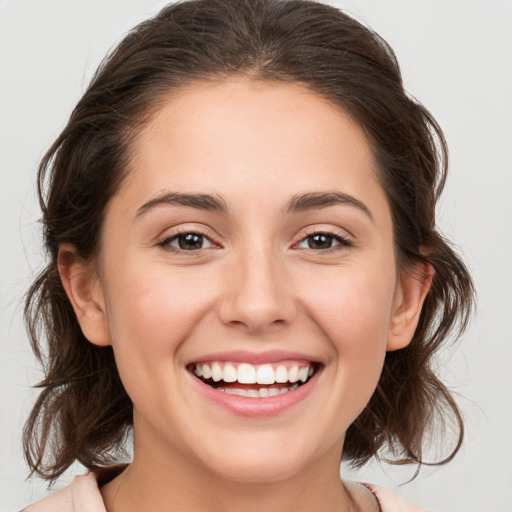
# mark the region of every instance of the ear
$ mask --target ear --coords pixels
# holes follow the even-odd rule
[[[103,290],[97,272],[92,263],[86,262],[78,256],[75,247],[70,244],[63,244],[59,247],[58,262],[58,269],[63,286],[72,305],[84,336],[92,343],[99,346],[105,346],[110,345],[110,341]]]
[[[425,298],[430,288],[434,274],[434,270],[432,266],[425,262],[420,262],[415,267],[404,272],[399,278],[395,294],[394,307],[388,336],[387,351],[393,351],[406,347],[411,341],[417,326]]]

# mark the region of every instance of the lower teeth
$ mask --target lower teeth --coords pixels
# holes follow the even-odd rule
[[[215,388],[219,391],[234,395],[246,397],[257,398],[262,397],[275,396],[286,393],[293,390],[298,388],[300,384],[296,383],[289,387],[277,388],[279,387],[261,388],[259,390],[253,389],[249,389],[249,390],[237,388],[223,388],[221,387]]]

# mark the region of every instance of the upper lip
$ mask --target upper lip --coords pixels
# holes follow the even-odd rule
[[[281,361],[291,360],[299,362],[312,363],[319,363],[318,359],[306,354],[294,351],[272,350],[259,352],[255,352],[243,350],[238,350],[234,351],[230,351],[214,352],[202,355],[189,361],[186,365],[191,364],[216,361],[247,363],[255,365],[269,363],[277,363]]]

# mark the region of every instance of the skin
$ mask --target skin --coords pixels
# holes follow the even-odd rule
[[[93,344],[113,346],[121,378],[134,404],[134,461],[122,474],[101,489],[109,512],[156,510],[233,511],[308,511],[349,510],[350,497],[338,476],[345,431],[367,403],[378,382],[386,351],[406,347],[413,334],[430,281],[428,268],[419,269],[428,277],[422,280],[396,268],[390,207],[376,176],[376,168],[366,136],[350,117],[313,93],[296,85],[256,82],[242,78],[188,87],[172,94],[138,137],[128,177],[107,207],[100,256],[92,263],[77,259],[72,246],[62,246],[59,260],[62,279],[85,335]],[[310,393],[303,400],[277,415],[254,418],[237,415],[209,402],[191,386],[187,364],[209,353],[242,349],[257,354],[272,350],[295,350],[320,363],[322,369]],[[144,205],[167,192],[210,195],[225,204],[225,212],[172,204]],[[359,206],[349,202],[299,211],[286,211],[291,199],[302,193],[344,193],[360,202]],[[179,250],[176,232],[205,235],[201,250]],[[314,233],[326,233],[329,250],[310,245]]]

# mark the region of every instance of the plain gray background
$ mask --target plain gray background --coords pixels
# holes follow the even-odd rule
[[[478,311],[469,331],[460,343],[444,352],[440,362],[442,374],[457,394],[467,419],[467,436],[462,450],[453,462],[443,467],[423,469],[412,483],[402,486],[412,475],[415,469],[373,465],[360,471],[354,478],[383,484],[432,510],[451,512],[512,512],[512,337],[511,332],[512,292],[512,0],[343,0],[331,2],[377,30],[394,48],[402,67],[406,88],[429,108],[443,127],[451,150],[450,178],[438,213],[441,230],[458,245],[474,275],[479,297]],[[36,271],[43,265],[34,180],[37,163],[62,128],[101,58],[134,24],[155,13],[166,2],[151,0],[0,0],[0,423],[0,511],[14,511],[45,495],[45,484],[37,480],[25,481],[27,474],[21,452],[20,436],[23,423],[37,392],[30,388],[41,376],[30,352],[22,321],[22,297]],[[55,488],[69,481],[71,471]]]

